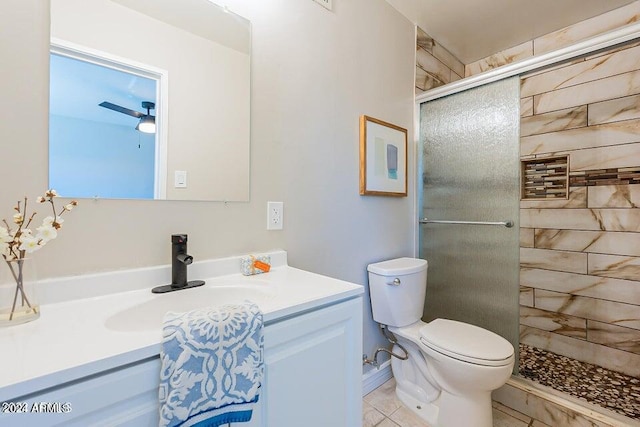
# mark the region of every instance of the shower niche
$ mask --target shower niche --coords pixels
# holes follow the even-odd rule
[[[569,155],[563,156],[540,158],[525,160],[521,160],[521,177],[522,181],[521,196],[522,200],[551,199],[568,199],[569,189]]]

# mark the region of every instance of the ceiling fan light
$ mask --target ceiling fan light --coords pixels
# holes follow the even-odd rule
[[[155,121],[155,117],[154,117],[148,115],[141,117],[140,121],[136,127],[136,131],[137,130],[144,133],[155,133],[156,129]]]

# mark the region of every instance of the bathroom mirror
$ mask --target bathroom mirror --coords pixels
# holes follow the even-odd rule
[[[49,168],[49,186],[66,197],[227,201],[249,201],[250,109],[250,73],[251,27],[249,21],[207,0],[51,0],[51,58]]]

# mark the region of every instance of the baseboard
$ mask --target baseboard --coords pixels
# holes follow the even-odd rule
[[[363,396],[366,395],[380,386],[393,377],[391,367],[391,361],[389,360],[381,364],[379,368],[374,368],[363,374]]]

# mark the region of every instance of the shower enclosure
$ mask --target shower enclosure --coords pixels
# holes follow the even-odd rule
[[[483,327],[501,335],[518,348],[519,242],[519,79],[515,77],[422,104],[420,114],[420,139],[422,152],[422,207],[420,233],[420,256],[428,261],[428,283],[425,308],[425,319],[446,318],[463,321]]]
[[[420,195],[420,256],[429,261],[425,321],[441,317],[469,322],[498,333],[510,341],[519,357],[513,372],[544,393],[562,393],[565,398],[593,410],[598,405],[611,411],[608,416],[640,419],[640,136],[640,47],[637,42],[593,53],[571,62],[490,83],[425,102],[420,105],[421,190]]]

